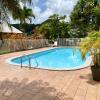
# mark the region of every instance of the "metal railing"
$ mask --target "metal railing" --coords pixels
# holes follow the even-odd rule
[[[38,67],[38,62],[34,56],[34,58],[32,57],[28,57],[28,63],[29,65],[28,66],[30,70],[32,66],[31,62],[32,64],[32,60],[33,58],[36,63],[36,66],[33,68]],[[24,65],[23,64],[23,57],[26,55],[23,55],[19,58],[21,58],[20,61],[21,59],[20,63],[21,61],[20,65],[21,63],[21,69]]]
[[[29,57],[29,61],[28,59],[29,63],[29,69],[31,69],[32,65],[31,63],[33,62],[31,62],[33,58],[36,63],[36,64],[37,65],[32,68],[38,67],[38,62],[35,57]]]
[[[19,57],[21,58],[21,67],[22,69],[23,65],[22,62],[23,64],[22,58],[23,57]]]

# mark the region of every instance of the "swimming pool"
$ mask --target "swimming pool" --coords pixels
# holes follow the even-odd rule
[[[71,48],[63,47],[61,48],[56,48],[43,51],[36,53],[31,54],[29,55],[25,55],[21,57],[13,58],[8,59],[7,62],[10,64],[16,65],[20,65],[21,67],[21,63],[22,61],[22,65],[28,67],[30,66],[35,68],[39,68],[53,70],[73,70],[77,69],[84,68],[90,65],[91,61],[91,58],[88,53],[86,56],[86,60],[84,61],[83,59],[82,61],[81,54],[78,48]]]

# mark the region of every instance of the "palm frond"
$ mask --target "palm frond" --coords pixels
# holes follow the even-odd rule
[[[99,60],[100,57],[100,31],[96,32],[97,31],[92,31],[94,32],[89,33],[88,37],[85,38],[85,40],[84,38],[80,44],[80,49],[83,60],[85,57],[86,53],[90,52],[92,56],[93,54],[94,58],[94,63],[98,63],[98,66],[100,64],[100,58]],[[99,56],[99,57],[97,56],[98,54]],[[98,61],[99,61],[99,62],[98,62]]]
[[[22,9],[20,5],[20,2],[23,2],[24,4],[28,3],[31,4],[32,2],[32,0],[1,0],[0,3],[0,12],[3,16],[2,15],[1,20],[5,20],[3,21],[8,22],[9,16],[12,16],[10,15],[15,16],[17,16],[15,15],[20,16],[21,11]]]

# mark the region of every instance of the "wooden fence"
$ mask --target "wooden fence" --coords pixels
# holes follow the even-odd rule
[[[3,51],[9,51],[7,52],[17,51],[26,50],[39,48],[51,46],[52,46],[54,45],[49,45],[49,42],[48,41],[50,40],[46,39],[4,39],[3,42],[0,40],[0,52]],[[60,38],[58,39],[57,40],[57,46],[79,46],[80,43],[82,39],[80,38]]]
[[[0,39],[0,50],[4,50],[13,51],[18,51],[23,50],[34,49],[48,46],[48,39],[32,39],[34,40],[30,39],[5,39],[4,41],[3,39],[3,43]]]

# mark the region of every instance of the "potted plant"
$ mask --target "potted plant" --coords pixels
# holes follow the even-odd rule
[[[83,60],[84,59],[86,54],[89,52],[92,57],[91,71],[92,71],[93,80],[98,81],[100,81],[100,31],[94,31],[90,33],[89,33],[87,37],[82,40],[80,44],[80,49],[82,56]]]

